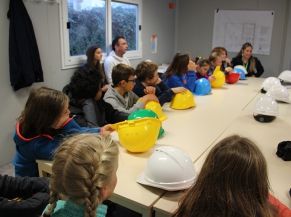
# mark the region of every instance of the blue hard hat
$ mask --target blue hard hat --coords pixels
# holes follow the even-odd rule
[[[211,90],[211,86],[209,81],[207,81],[209,80],[205,78],[201,78],[195,81],[195,88],[194,93],[197,95],[205,95],[210,94]]]
[[[241,65],[238,65],[234,67],[233,71],[236,73],[240,74],[240,80],[246,80],[246,76],[247,72],[245,67]]]

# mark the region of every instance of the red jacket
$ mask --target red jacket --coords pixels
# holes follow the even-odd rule
[[[277,208],[278,212],[278,216],[281,217],[291,217],[291,210],[286,206],[282,203],[276,198],[270,194],[269,195],[269,201],[273,206]]]

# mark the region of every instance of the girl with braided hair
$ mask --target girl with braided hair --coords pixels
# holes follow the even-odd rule
[[[43,217],[84,217],[105,217],[107,212],[107,206],[101,203],[113,193],[117,180],[116,173],[118,165],[118,145],[108,136],[104,137],[96,134],[79,134],[71,137],[65,140],[56,151],[54,158],[52,169],[52,174],[50,182],[50,202],[43,215]]]

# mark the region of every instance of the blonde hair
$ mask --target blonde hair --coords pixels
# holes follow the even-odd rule
[[[50,182],[51,197],[49,206],[44,216],[50,216],[53,212],[60,195],[63,195],[70,200],[77,204],[85,206],[84,215],[86,217],[96,217],[96,207],[102,202],[101,200],[100,189],[107,185],[111,180],[118,165],[118,145],[109,136],[105,137],[95,134],[79,134],[71,137],[65,140],[56,151],[54,158],[52,169],[52,174]]]

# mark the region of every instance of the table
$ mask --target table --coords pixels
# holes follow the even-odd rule
[[[226,85],[222,88],[212,90],[212,95],[202,96],[195,96],[196,104],[195,108],[181,111],[173,110],[166,103],[164,110],[168,118],[162,125],[166,132],[164,137],[158,140],[156,144],[163,144],[177,146],[189,154],[194,163],[204,155],[207,151],[224,133],[245,108],[258,96],[261,84],[264,79],[253,78],[244,81],[240,81],[236,84],[232,85]],[[176,209],[178,198],[182,196],[183,192],[167,193],[163,190],[151,187],[143,186],[135,182],[140,173],[144,170],[147,161],[153,150],[140,154],[132,154],[127,152],[124,148],[120,147],[119,166],[117,173],[118,180],[117,185],[110,200],[140,213],[144,216],[152,216],[153,206],[157,216],[163,216],[171,213]],[[38,161],[40,175],[46,175],[51,173],[51,162]],[[113,138],[118,139],[117,134],[113,133]],[[286,116],[289,112],[286,107]]]
[[[279,103],[279,116],[271,123],[260,123],[255,120],[252,115],[255,104],[261,94],[257,94],[253,99],[249,101],[231,122],[223,131],[220,136],[213,140],[212,144],[206,149],[202,156],[199,157],[193,161],[198,171],[200,170],[212,146],[225,137],[235,134],[245,136],[253,140],[259,147],[267,160],[269,179],[272,192],[280,201],[291,208],[291,201],[288,192],[291,186],[291,162],[285,162],[276,156],[275,154],[278,142],[285,140],[291,140],[291,104]],[[184,192],[168,192],[153,206],[157,217],[161,217],[170,216],[178,208],[178,202],[184,194]]]

